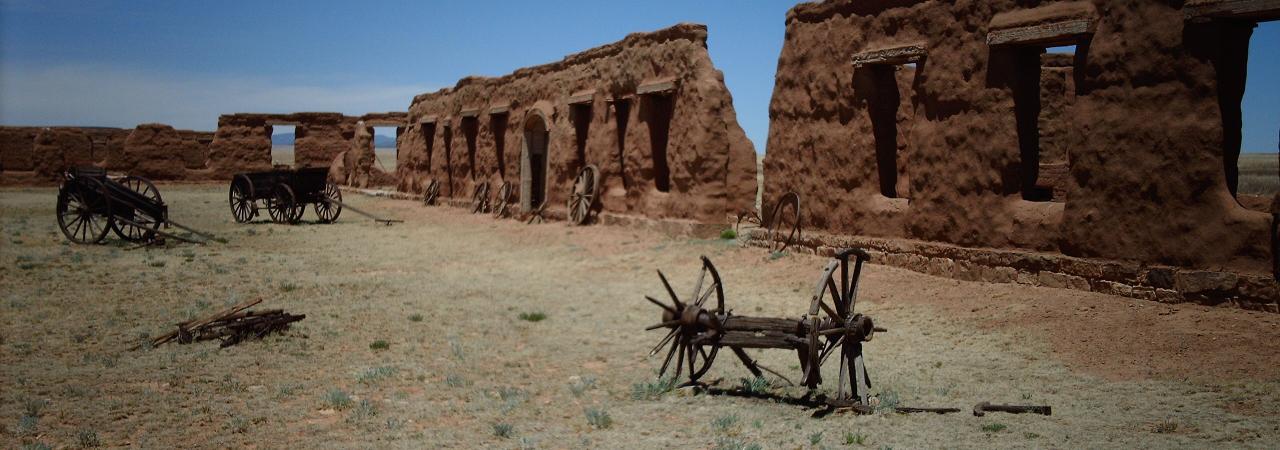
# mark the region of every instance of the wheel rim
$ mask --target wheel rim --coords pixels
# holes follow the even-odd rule
[[[112,221],[113,229],[120,238],[132,242],[143,242],[153,240],[164,218],[153,216],[137,206],[142,205],[116,205],[123,207],[114,209],[115,214],[124,214],[127,209],[131,209],[133,213],[130,220],[138,225],[121,222],[117,220]],[[159,191],[150,181],[140,177],[128,176],[120,180],[120,184],[148,199],[156,205],[163,204]]]
[[[282,184],[276,186],[273,198],[269,201],[268,210],[269,214],[273,221],[280,223],[296,223],[301,215],[301,208],[295,205],[295,198],[291,188],[287,185]]]
[[[105,198],[101,198],[96,201],[92,200],[93,196],[88,195],[78,187],[65,187],[60,190],[56,212],[59,225],[66,238],[81,244],[92,244],[100,242],[111,228],[112,222],[109,215],[109,204],[105,204]],[[95,210],[104,211],[106,214],[96,214]]]
[[[249,198],[249,194],[244,184],[233,180],[229,192],[229,204],[232,211],[234,220],[238,223],[247,223],[252,219],[254,214],[253,203]]]
[[[437,180],[431,180],[428,185],[424,193],[424,203],[428,205],[434,205],[437,199],[439,191],[439,185]]]
[[[804,383],[813,388],[821,382],[821,367],[834,352],[840,355],[837,398],[846,398],[844,388],[847,382],[851,389],[850,393],[857,396],[864,405],[870,384],[862,357],[862,336],[869,340],[874,327],[869,318],[854,312],[858,280],[860,276],[861,266],[856,267],[852,275],[849,271],[848,254],[832,259],[827,265],[817,283],[807,317],[812,323]],[[816,330],[819,322],[837,325],[828,329],[820,339]]]
[[[788,192],[780,198],[773,209],[768,226],[768,235],[771,252],[781,252],[790,246],[800,233],[800,221],[799,198],[795,192]],[[787,233],[785,239],[781,238],[783,233]],[[789,208],[790,212],[786,212]]]
[[[589,218],[591,209],[594,203],[597,184],[596,168],[592,165],[588,165],[579,173],[575,180],[569,201],[567,205],[571,221],[574,225],[581,225],[586,223]]]
[[[709,259],[704,256],[700,275],[688,302],[681,301],[662,272],[657,272],[672,303],[666,304],[649,296],[645,299],[664,309],[663,322],[648,329],[670,328],[669,333],[650,351],[650,356],[657,354],[665,347],[666,356],[659,372],[660,378],[665,377],[674,357],[676,363],[673,375],[679,378],[687,367],[688,381],[684,384],[694,384],[709,370],[720,348],[715,342],[718,338],[719,323],[725,315],[724,308],[723,287],[717,271]],[[715,309],[707,308],[711,296],[715,297]],[[710,328],[703,325],[703,320],[712,323]]]
[[[488,196],[488,183],[484,182],[476,186],[473,192],[472,205],[472,214],[478,214],[484,212],[489,201]]]
[[[342,210],[340,203],[342,200],[340,189],[333,183],[326,183],[323,193],[323,198],[325,201],[318,202],[314,204],[314,210],[321,223],[330,223],[335,222]]]
[[[509,182],[504,181],[500,186],[496,203],[493,209],[495,217],[499,218],[503,218],[507,216],[509,212],[509,200],[511,196],[511,186]]]

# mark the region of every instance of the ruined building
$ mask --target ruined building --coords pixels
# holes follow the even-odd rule
[[[720,73],[712,64],[706,48],[706,26],[683,24],[654,32],[631,34],[621,41],[568,56],[559,62],[521,69],[497,78],[471,77],[460,80],[455,87],[416,96],[409,108],[408,125],[402,137],[395,176],[399,190],[418,193],[432,180],[440,181],[442,197],[469,198],[477,183],[488,182],[495,191],[505,181],[517,187],[519,205],[525,212],[547,203],[549,212],[563,211],[577,172],[588,163],[600,169],[600,206],[605,212],[659,218],[687,219],[722,223],[726,215],[752,208],[755,190],[755,151],[736,120],[731,98]]]
[[[1242,299],[1268,305],[1278,296],[1271,280],[1272,215],[1243,207],[1234,197],[1248,41],[1256,21],[1280,18],[1280,3],[1262,0],[1193,0],[1189,1],[1113,0],[1044,2],[1004,1],[961,2],[884,0],[804,3],[790,10],[770,110],[771,121],[764,170],[766,204],[789,191],[799,192],[811,246],[855,242],[893,254],[886,260],[945,275],[1002,281],[1025,280],[1160,299],[1191,294],[1229,301]]]

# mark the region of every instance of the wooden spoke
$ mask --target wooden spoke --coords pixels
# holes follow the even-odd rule
[[[678,329],[672,329],[649,353],[649,357],[655,354],[666,344],[674,337],[677,335],[680,330]]]
[[[683,303],[681,303],[667,279],[661,270],[657,270],[658,274],[666,289],[673,301],[677,309],[683,309]]]

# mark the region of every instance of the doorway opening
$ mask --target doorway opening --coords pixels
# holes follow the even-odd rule
[[[880,193],[886,198],[905,198],[908,188],[905,179],[900,180],[899,174],[900,170],[899,160],[905,146],[899,139],[898,116],[902,100],[898,79],[900,70],[908,70],[914,75],[914,64],[908,69],[899,69],[904,66],[884,65],[874,65],[869,67],[871,81],[873,88],[868,98],[868,105],[873,132]]]
[[[667,157],[670,126],[673,114],[674,103],[672,97],[668,94],[660,94],[642,95],[641,114],[649,129],[652,171],[650,175],[654,178],[655,188],[660,192],[669,192],[671,187],[669,163]]]
[[[575,165],[572,171],[575,174],[587,165],[586,147],[591,119],[592,109],[591,103],[579,103],[570,106],[570,117],[575,129],[575,156],[576,154]]]
[[[394,173],[398,156],[398,143],[400,135],[403,131],[403,127],[383,126],[373,126],[369,127],[369,132],[372,137],[371,145],[375,156],[375,162],[381,170],[387,173]]]
[[[279,165],[292,167],[295,162],[295,152],[297,140],[303,137],[298,135],[302,130],[300,127],[293,124],[281,123],[279,124],[269,124],[268,128],[270,136],[271,146],[271,163],[273,167]]]
[[[445,155],[445,171],[447,175],[447,197],[454,197],[454,177],[452,155],[452,140],[453,134],[451,125],[445,124],[443,131],[443,139]]]
[[[1049,47],[1029,46],[1013,49],[1014,76],[1013,81],[1013,93],[1020,161],[1017,170],[1017,188],[1024,200],[1037,202],[1064,201],[1069,175],[1069,137],[1074,128],[1069,111],[1075,100],[1076,90],[1077,45],[1070,43]]]
[[[461,126],[464,136],[467,153],[467,165],[466,169],[467,175],[470,180],[475,180],[480,171],[476,164],[477,139],[479,130],[479,119],[475,116],[466,116],[461,119]]]
[[[490,129],[493,134],[497,164],[497,168],[500,178],[505,181],[505,167],[506,163],[505,154],[505,138],[507,127],[508,117],[508,113],[504,112],[490,113]]]
[[[1280,111],[1274,108],[1280,103],[1280,88],[1274,81],[1280,78],[1280,67],[1271,62],[1277,54],[1268,44],[1280,40],[1280,23],[1274,22],[1234,21],[1223,20],[1218,22],[1222,44],[1214,64],[1218,75],[1218,92],[1223,131],[1222,154],[1225,178],[1228,190],[1241,204],[1251,208],[1269,210],[1271,198],[1280,190]]]
[[[539,114],[534,113],[527,118],[523,127],[524,146],[522,150],[521,185],[521,205],[523,210],[530,211],[540,208],[546,200],[546,182],[547,172],[549,131],[544,118]]]
[[[432,171],[432,162],[434,150],[434,139],[436,132],[436,124],[433,122],[421,124],[421,131],[425,146],[425,167],[427,171]]]

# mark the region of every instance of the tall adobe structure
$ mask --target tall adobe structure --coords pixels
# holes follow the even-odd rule
[[[1089,268],[1081,283],[1119,279],[1146,289],[1212,292],[1219,297],[1276,298],[1275,285],[1242,287],[1236,279],[1269,279],[1272,271],[1272,215],[1242,207],[1235,197],[1236,163],[1240,150],[1240,107],[1248,55],[1248,40],[1257,21],[1280,19],[1280,3],[1264,0],[1107,0],[1040,2],[1001,0],[970,2],[889,0],[855,0],[797,4],[786,16],[786,34],[770,108],[771,121],[764,167],[765,205],[789,191],[800,193],[806,226],[815,236],[856,236],[900,242],[922,242],[935,256],[946,254],[949,274],[952,260],[997,260],[1033,275],[1057,255],[1110,262],[1089,267],[1124,267],[1120,276]],[[1228,274],[1203,285],[1147,269],[1159,266]],[[976,257],[965,249],[992,249],[984,255],[1022,254],[1018,257]],[[1071,48],[1067,54],[1046,53],[1046,49]]]

